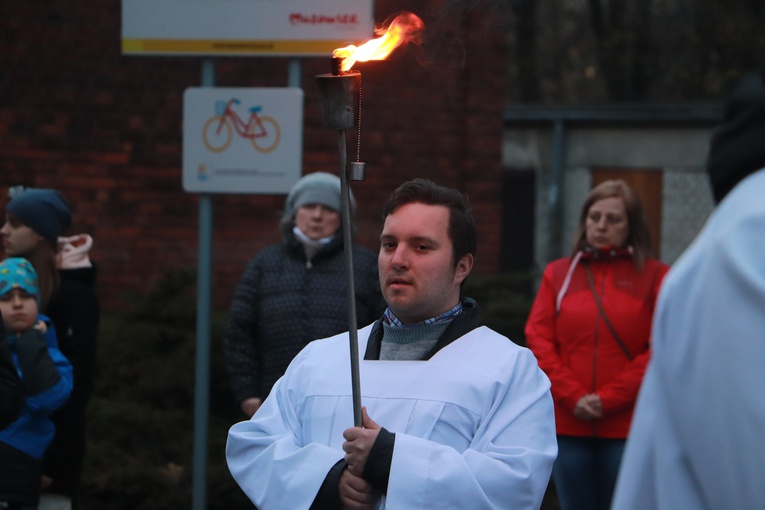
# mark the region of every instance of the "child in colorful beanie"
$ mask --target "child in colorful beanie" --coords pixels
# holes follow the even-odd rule
[[[28,510],[36,508],[41,488],[42,464],[43,453],[54,436],[55,429],[49,418],[50,414],[64,404],[70,394],[73,382],[71,365],[58,349],[55,331],[47,317],[38,313],[39,295],[36,272],[30,262],[23,258],[15,257],[0,262],[0,308],[7,335],[12,357],[26,394],[25,402],[18,419],[0,432],[0,508]]]

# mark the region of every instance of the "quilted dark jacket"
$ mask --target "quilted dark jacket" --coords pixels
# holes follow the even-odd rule
[[[295,355],[312,340],[328,337],[348,330],[348,311],[342,235],[338,235],[307,263],[301,244],[289,232],[283,244],[266,247],[248,264],[236,288],[230,308],[224,341],[226,360],[235,400],[238,404],[250,397],[266,398],[276,380],[282,375]],[[352,253],[354,268],[357,326],[366,326],[380,317],[386,306],[380,290],[376,254],[355,244]]]
[[[24,402],[24,393],[7,343],[5,329],[2,320],[2,316],[0,316],[0,430],[16,420],[18,417]]]
[[[50,417],[56,428],[56,434],[45,454],[44,474],[53,479],[52,485],[45,490],[51,493],[76,497],[79,491],[86,450],[86,412],[94,383],[98,332],[100,321],[100,304],[94,291],[97,269],[92,267],[59,270],[61,285],[48,304],[47,313],[54,323],[58,337],[60,350],[72,364],[75,376],[73,389],[69,400]]]

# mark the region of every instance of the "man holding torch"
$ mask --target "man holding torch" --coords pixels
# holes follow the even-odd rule
[[[228,433],[227,456],[230,471],[242,489],[259,509],[462,509],[539,509],[557,451],[550,384],[531,352],[479,323],[477,303],[460,295],[461,285],[472,269],[476,243],[476,225],[463,194],[418,178],[396,189],[384,209],[384,223],[378,260],[381,287],[388,307],[380,320],[358,331],[363,419],[361,428],[353,425],[352,385],[348,376],[349,334],[345,334],[314,342],[300,352],[252,420],[235,424]]]

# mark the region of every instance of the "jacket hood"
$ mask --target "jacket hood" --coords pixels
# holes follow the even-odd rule
[[[710,146],[707,164],[707,171],[716,205],[744,178],[765,166],[765,91],[765,68],[756,72],[748,73],[740,78],[726,104],[723,123],[715,130]]]

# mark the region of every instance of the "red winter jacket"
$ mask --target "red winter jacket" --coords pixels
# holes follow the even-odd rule
[[[652,259],[646,261],[642,272],[637,272],[631,258],[618,258],[606,260],[581,260],[575,264],[567,287],[560,297],[560,310],[556,312],[556,302],[573,259],[563,258],[550,263],[545,269],[542,281],[525,328],[527,345],[535,353],[540,366],[550,379],[555,408],[557,434],[609,438],[626,438],[638,392],[650,354],[650,334],[652,317],[661,282],[668,269],[667,265]],[[580,398],[589,393],[599,394],[605,416],[598,420],[586,421],[575,418],[573,411]],[[633,356],[631,362],[600,316],[586,276],[585,264],[589,264],[595,285],[605,311],[612,325]]]

